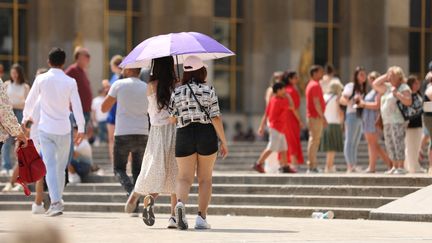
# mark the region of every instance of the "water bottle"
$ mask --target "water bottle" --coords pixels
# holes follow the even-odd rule
[[[313,212],[311,216],[314,219],[333,219],[334,217],[334,212],[332,211],[328,211],[324,213],[322,212]]]

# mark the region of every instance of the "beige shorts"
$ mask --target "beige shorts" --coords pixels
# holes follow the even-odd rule
[[[275,129],[271,128],[269,128],[269,142],[266,149],[274,152],[278,152],[287,151],[288,148],[285,136],[283,133],[281,133]]]

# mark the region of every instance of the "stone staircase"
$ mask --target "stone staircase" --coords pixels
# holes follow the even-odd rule
[[[290,217],[308,217],[315,211],[321,211],[334,210],[336,218],[351,219],[363,218],[367,219],[371,210],[432,184],[432,177],[420,174],[399,176],[379,174],[346,174],[342,172],[331,174],[257,174],[251,171],[250,167],[264,147],[264,143],[243,143],[230,146],[231,154],[226,160],[218,160],[213,181],[214,185],[211,205],[209,210],[209,214]],[[122,212],[127,199],[125,193],[111,172],[111,166],[107,158],[106,147],[99,147],[94,149],[95,162],[105,169],[107,176],[91,176],[83,183],[76,185],[67,185],[64,196],[67,211],[92,212]],[[0,210],[29,210],[33,197],[27,198],[21,193],[0,193]],[[157,199],[157,213],[170,213],[169,196],[162,196]],[[188,213],[195,213],[197,209],[197,185],[194,184],[191,192],[190,201],[188,205]],[[363,142],[359,148],[359,166],[367,167],[367,150]],[[338,155],[336,164],[341,170],[345,170],[343,156]],[[4,185],[8,178],[0,176],[0,187]],[[324,161],[324,154],[320,154],[320,161]],[[299,170],[305,170],[303,165]],[[380,169],[385,170],[383,165]]]

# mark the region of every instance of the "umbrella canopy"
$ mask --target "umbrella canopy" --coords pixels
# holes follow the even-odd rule
[[[178,63],[182,63],[188,56],[192,55],[197,56],[204,60],[216,59],[225,57],[235,55],[233,52],[209,36],[196,32],[181,32],[155,36],[147,39],[142,42],[131,51],[124,59],[120,66],[121,68],[127,68],[150,67],[152,59],[167,56],[178,56]]]

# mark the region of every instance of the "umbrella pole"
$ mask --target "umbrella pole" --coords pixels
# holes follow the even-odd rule
[[[180,82],[180,71],[179,66],[178,55],[176,55],[177,70],[178,81],[179,80]]]

